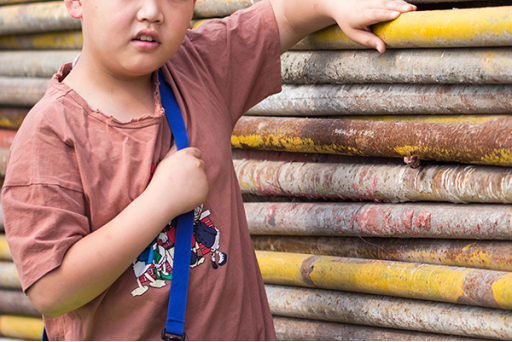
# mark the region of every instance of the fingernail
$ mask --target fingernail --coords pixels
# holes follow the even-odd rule
[[[391,14],[393,16],[397,16],[401,13],[397,11],[396,11],[392,11]]]

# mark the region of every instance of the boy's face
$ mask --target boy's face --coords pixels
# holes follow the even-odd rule
[[[181,45],[193,14],[193,10],[196,0],[65,0],[69,13],[75,18],[82,18],[83,41],[82,58],[90,62],[95,63],[95,67],[118,77],[128,77],[148,75],[160,67],[175,54]]]

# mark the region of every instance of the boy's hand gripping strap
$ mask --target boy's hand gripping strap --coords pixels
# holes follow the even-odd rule
[[[166,325],[162,333],[162,339],[167,341],[172,340],[185,340],[184,328],[185,322],[185,314],[190,266],[192,240],[194,217],[194,211],[192,211],[178,216],[177,221],[174,258],[172,273],[172,278],[167,316]],[[189,147],[189,142],[187,132],[181,112],[170,85],[165,81],[162,72],[158,71],[161,98],[178,150]]]

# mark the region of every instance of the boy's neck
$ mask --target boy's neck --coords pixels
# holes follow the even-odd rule
[[[154,93],[152,79],[152,74],[140,76],[130,76],[116,75],[100,68],[89,62],[85,56],[81,56],[79,61],[70,73],[63,81],[85,99],[91,109],[100,111],[106,115],[111,116],[122,122],[128,122],[132,120],[148,114],[154,114],[155,105],[154,100]]]

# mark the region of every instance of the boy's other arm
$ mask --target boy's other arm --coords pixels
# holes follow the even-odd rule
[[[112,220],[99,229],[81,239],[68,250],[60,266],[42,277],[26,290],[27,295],[39,312],[48,317],[56,317],[87,304],[107,289],[131,264],[172,219],[181,214],[194,209],[205,201],[209,190],[204,163],[201,159],[201,152],[194,148],[187,148],[174,153],[169,152],[159,164],[147,189]]]
[[[376,49],[381,53],[385,51],[385,45],[383,41],[371,32],[369,26],[384,21],[396,19],[402,13],[416,10],[415,6],[401,0],[280,0],[270,0],[273,8],[278,26],[282,54],[307,35],[323,28],[337,23],[346,35],[355,42]]]

